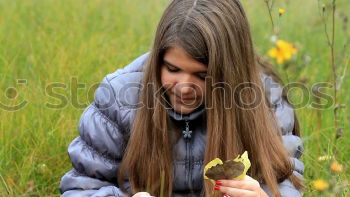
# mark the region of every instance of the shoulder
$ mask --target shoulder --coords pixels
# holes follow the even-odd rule
[[[146,61],[149,55],[149,52],[147,52],[138,57],[126,66],[122,68],[118,69],[112,73],[106,75],[100,83],[98,87],[95,91],[93,104],[91,106],[95,108],[98,113],[102,115],[110,122],[119,125],[122,129],[128,130],[132,121],[132,116],[134,116],[136,111],[138,100],[142,85],[142,81],[144,69],[146,65]]]
[[[134,84],[133,87],[138,87],[141,82],[145,60],[149,53],[145,53],[134,60],[129,64],[123,68],[119,69],[112,73],[105,76],[95,92],[95,96],[94,100],[84,111],[79,121],[79,128],[80,138],[73,143],[72,144],[70,150],[72,158],[81,158],[77,156],[84,150],[89,150],[85,147],[91,147],[99,153],[108,155],[113,158],[117,158],[120,157],[123,149],[124,139],[124,135],[130,131],[132,123],[136,110],[131,107],[137,102],[139,89],[131,88],[129,84]],[[75,157],[73,153],[77,153]]]
[[[262,80],[265,92],[265,93],[269,99],[271,103],[271,104],[276,105],[281,102],[282,95],[283,91],[283,89],[282,85],[277,82],[270,76],[262,72],[260,74],[261,82]]]
[[[127,107],[133,105],[137,103],[137,97],[142,84],[143,75],[146,65],[146,61],[148,57],[150,52],[148,52],[138,57],[129,64],[123,68],[118,69],[114,72],[106,75],[102,82],[104,88],[111,88],[112,92],[116,99],[117,103],[120,107]],[[96,91],[96,97],[99,97],[99,91]]]
[[[283,96],[284,92],[283,92],[285,87],[281,84],[275,81],[272,76],[270,76],[264,73],[261,73],[260,75],[263,83],[265,94],[272,106],[279,123],[280,128],[281,127],[283,136],[284,135],[288,134],[292,134],[295,126],[295,115],[294,110],[292,106],[284,95]]]
[[[136,75],[144,72],[144,68],[146,61],[149,56],[150,52],[146,52],[135,59],[130,63],[126,66],[122,68],[118,69],[114,72],[106,76],[109,80],[113,80],[117,78],[123,78],[132,75]]]

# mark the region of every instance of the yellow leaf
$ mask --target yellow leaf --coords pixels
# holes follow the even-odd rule
[[[241,162],[243,163],[245,167],[243,172],[242,175],[238,176],[240,177],[238,177],[234,179],[240,180],[244,179],[245,176],[248,170],[251,166],[250,160],[249,160],[248,156],[248,152],[246,151],[242,154],[241,158],[238,154],[237,158],[236,158],[233,160],[237,162]]]
[[[216,158],[215,159],[209,162],[204,168],[204,179],[210,179],[205,175],[206,173],[206,171],[210,168],[219,164],[223,164],[224,163],[220,160],[222,159]],[[214,185],[215,183],[215,181],[211,179],[210,180]]]
[[[245,176],[251,165],[250,161],[248,157],[248,153],[246,150],[242,155],[242,156],[239,155],[232,161],[239,162],[243,163],[244,167],[244,169],[241,175],[240,175],[233,179],[236,180],[240,180],[244,179]],[[215,158],[215,159],[209,162],[204,168],[204,175],[203,173],[204,179],[209,179],[214,185],[216,180],[210,179],[205,175],[208,169],[216,166],[220,164],[221,165],[223,164],[222,160],[218,158]]]

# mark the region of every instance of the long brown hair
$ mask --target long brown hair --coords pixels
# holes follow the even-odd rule
[[[196,60],[208,66],[208,73],[213,83],[206,83],[206,90],[205,101],[212,106],[206,109],[207,117],[207,141],[204,159],[205,164],[217,157],[223,160],[231,159],[247,150],[252,164],[248,174],[259,182],[267,184],[274,196],[281,196],[277,184],[288,177],[298,189],[302,189],[303,185],[301,180],[292,174],[293,166],[289,159],[289,154],[283,146],[280,127],[265,95],[260,95],[261,104],[247,109],[241,108],[247,103],[252,103],[256,98],[255,92],[256,88],[263,90],[263,86],[260,76],[260,72],[275,74],[274,78],[278,81],[278,76],[268,64],[258,57],[253,48],[249,25],[241,4],[236,0],[173,0],[165,10],[157,28],[153,46],[147,61],[143,78],[143,88],[141,92],[140,101],[144,106],[138,109],[132,128],[128,144],[119,170],[118,185],[125,191],[123,187],[124,179],[127,175],[133,193],[147,191],[156,196],[171,196],[172,190],[172,146],[169,131],[169,123],[164,96],[161,91],[155,91],[162,88],[160,74],[160,70],[165,52],[171,47],[180,47]],[[223,196],[218,192],[213,192],[212,186],[209,181],[205,181],[203,186],[207,195],[216,196]],[[247,84],[248,81],[248,91],[232,92],[231,87],[236,87],[240,84]],[[223,81],[226,85],[215,87],[211,84],[219,84]],[[292,133],[299,135],[299,126]],[[236,105],[232,105],[232,99]]]

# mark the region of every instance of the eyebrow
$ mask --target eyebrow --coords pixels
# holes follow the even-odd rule
[[[181,70],[179,67],[165,60],[162,60],[165,62],[163,63],[177,68]],[[194,73],[207,73],[207,70],[205,70],[196,72]]]

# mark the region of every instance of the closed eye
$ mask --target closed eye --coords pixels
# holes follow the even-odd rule
[[[179,71],[179,69],[170,65],[166,65],[168,71],[171,72],[175,72]]]
[[[198,75],[198,76],[201,80],[205,80],[206,75]]]
[[[173,73],[181,71],[182,70],[177,67],[171,64],[166,61],[164,61],[164,66],[165,64],[166,68],[169,72],[173,72]],[[199,79],[204,81],[206,76],[207,76],[207,74],[206,70],[204,71],[199,71],[195,73],[196,75]]]

